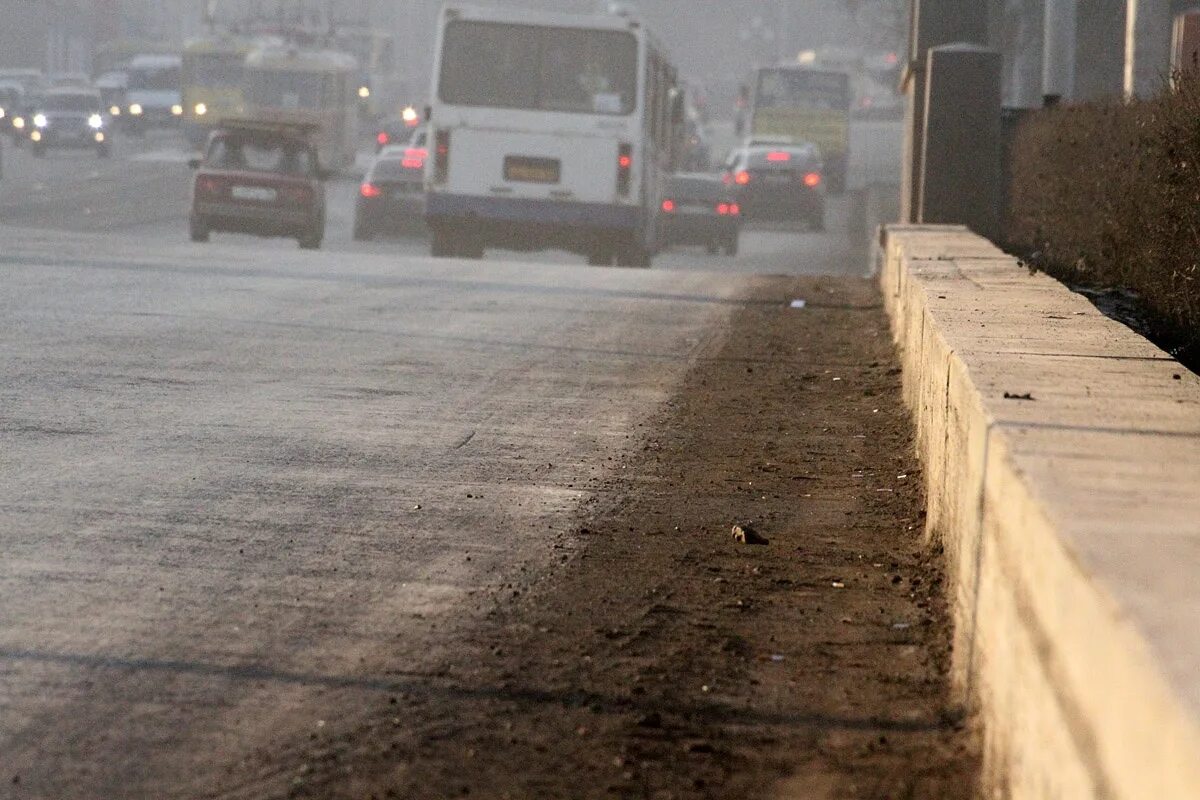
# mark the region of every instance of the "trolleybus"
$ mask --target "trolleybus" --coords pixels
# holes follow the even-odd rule
[[[353,164],[357,152],[358,120],[357,64],[353,57],[343,53],[323,50],[302,50],[292,46],[268,46],[254,51],[246,59],[247,100],[246,117],[262,121],[317,126],[314,138],[323,168],[340,169]]]
[[[481,257],[488,246],[520,250],[560,248],[586,255],[590,263],[648,266],[658,244],[657,215],[667,180],[683,147],[683,102],[676,71],[655,38],[638,19],[625,15],[575,15],[451,4],[443,9],[440,21],[430,107],[431,149],[426,169],[426,212],[435,256]]]
[[[182,57],[182,89],[183,125],[185,136],[194,146],[202,143],[223,118],[243,116],[246,110],[245,92],[246,74],[245,61],[252,49],[252,44],[244,38],[228,35],[215,35],[191,40],[185,44]]]

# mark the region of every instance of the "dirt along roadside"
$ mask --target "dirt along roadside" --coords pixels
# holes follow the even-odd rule
[[[938,556],[921,548],[921,479],[887,325],[875,287],[865,280],[757,278],[727,337],[696,364],[676,398],[646,425],[642,450],[615,468],[574,532],[560,534],[561,564],[552,579],[500,587],[485,601],[491,609],[440,677],[452,690],[394,693],[359,727],[313,745],[304,773],[290,789],[294,797],[679,798],[965,798],[978,768],[973,736],[947,707],[948,626]],[[750,524],[768,543],[740,544],[730,533],[734,524]],[[791,298],[805,298],[805,308],[789,308]]]

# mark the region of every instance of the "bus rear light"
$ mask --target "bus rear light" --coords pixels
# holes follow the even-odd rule
[[[434,138],[435,144],[434,177],[435,183],[444,183],[448,180],[451,133],[447,130],[438,130]]]
[[[734,180],[737,185],[745,185],[749,184],[751,180],[751,176],[749,172],[743,170],[738,172],[734,176]]]
[[[740,216],[740,205],[736,203],[732,203],[729,207],[729,214],[732,216]]]
[[[663,212],[670,214],[676,212],[676,206],[675,202],[671,199],[664,199],[661,207]]]
[[[621,144],[619,147],[617,163],[617,185],[618,193],[623,196],[628,196],[631,188],[631,175],[633,160],[633,153],[632,146],[628,144]]]
[[[360,195],[364,198],[376,198],[382,195],[381,190],[376,186],[368,182],[363,182],[360,187]]]
[[[378,133],[376,138],[377,144],[381,146],[385,146],[389,143],[390,139],[389,135],[386,131],[382,131]]]
[[[778,163],[790,162],[791,158],[791,154],[785,151],[780,151],[776,152],[771,152],[767,154],[767,162]]]
[[[820,174],[815,172],[813,173],[809,173],[805,175],[803,180],[805,185],[810,188],[816,188],[821,184],[822,178]]]
[[[716,206],[716,210],[719,215],[724,216],[728,216],[730,213],[730,204],[726,203],[721,203]]]

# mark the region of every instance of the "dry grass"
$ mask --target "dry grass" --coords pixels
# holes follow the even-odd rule
[[[1194,366],[1200,361],[1200,77],[1181,80],[1178,89],[1148,100],[1125,104],[1114,100],[1048,110],[1032,115],[1019,129],[1013,151],[1012,209],[1007,233],[1007,245],[1026,256],[1033,265],[1071,283],[1097,289],[1124,289],[1137,295],[1151,337]]]

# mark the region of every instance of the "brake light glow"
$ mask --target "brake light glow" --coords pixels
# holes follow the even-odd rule
[[[731,216],[740,216],[740,205],[736,203],[732,203],[729,208],[729,212]]]
[[[363,182],[360,187],[360,193],[363,198],[374,198],[379,197],[382,193],[378,187],[368,182]]]
[[[380,131],[375,139],[380,146],[384,146],[388,144],[390,140],[388,133],[384,131]]]
[[[425,148],[407,148],[401,161],[402,167],[406,169],[423,169],[428,152]]]
[[[744,170],[736,173],[734,177],[735,183],[739,185],[746,185],[750,183],[751,179],[750,173]]]
[[[619,194],[623,196],[629,196],[631,185],[631,172],[633,161],[633,154],[632,145],[622,143],[619,147],[617,163],[617,186]]]
[[[804,176],[804,184],[811,188],[815,188],[821,184],[822,178],[820,174],[815,172],[813,173],[809,173]]]
[[[206,177],[197,178],[196,185],[196,190],[197,194],[206,195],[215,195],[219,193],[220,189],[220,182],[214,178]]]
[[[668,213],[674,213],[676,210],[676,206],[675,202],[671,199],[664,199],[662,203],[662,208],[663,212]]]
[[[791,154],[785,151],[780,151],[776,152],[771,152],[767,154],[767,162],[778,163],[789,162],[791,159]]]

